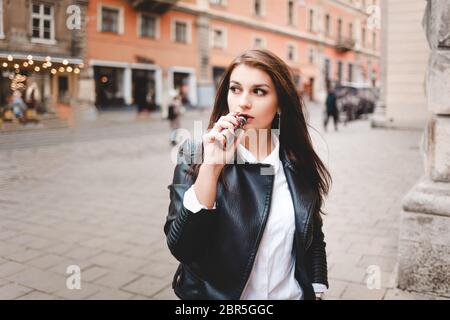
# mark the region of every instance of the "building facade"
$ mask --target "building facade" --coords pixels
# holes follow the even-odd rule
[[[77,95],[79,75],[83,67],[85,43],[84,29],[81,21],[87,7],[87,0],[48,0],[44,1],[36,0],[0,0],[0,67],[2,72],[0,79],[0,103],[3,107],[8,101],[14,92],[20,93],[25,100],[30,99],[30,89],[33,88],[33,96],[37,104],[37,108],[45,110],[57,103],[69,104]]]
[[[244,50],[257,47],[269,49],[284,59],[290,66],[300,92],[307,98],[314,100],[324,100],[327,83],[348,81],[362,83],[379,84],[379,12],[377,1],[327,0],[182,0],[146,1],[124,0],[91,0],[88,5],[87,40],[87,61],[91,77],[90,88],[96,92],[95,103],[100,108],[116,105],[131,105],[146,106],[152,101],[164,106],[169,98],[169,93],[175,90],[181,93],[186,104],[202,107],[211,106],[218,83],[225,69],[234,57]]]

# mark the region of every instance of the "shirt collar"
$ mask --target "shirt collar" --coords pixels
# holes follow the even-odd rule
[[[260,163],[269,164],[273,166],[275,170],[275,174],[277,172],[280,164],[280,159],[279,155],[280,145],[279,140],[275,133],[271,133],[272,144],[273,148],[271,153],[265,158],[258,162]],[[241,144],[237,145],[237,152],[242,159],[246,162],[253,163],[258,163],[257,159],[255,157],[252,153]]]

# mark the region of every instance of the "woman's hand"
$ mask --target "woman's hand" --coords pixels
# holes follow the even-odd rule
[[[227,144],[226,137],[220,132],[225,129],[229,129],[235,135],[235,127],[240,124],[236,118],[237,112],[233,112],[221,117],[214,125],[210,131],[203,136],[204,156],[204,164],[211,165],[216,168],[222,169],[233,157],[239,143],[243,136],[243,130],[239,129],[236,133],[237,135],[228,146]]]

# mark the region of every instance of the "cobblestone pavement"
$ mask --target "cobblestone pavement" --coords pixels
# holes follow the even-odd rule
[[[168,123],[156,117],[146,120],[117,122],[112,125],[79,129],[62,128],[53,130],[5,133],[0,135],[0,299],[175,299],[170,286],[176,262],[167,249],[162,228],[164,223],[168,205],[168,186],[173,172],[168,141]],[[328,251],[330,286],[327,299],[373,299],[410,298],[414,296],[394,290],[398,230],[401,198],[419,178],[423,169],[419,149],[420,131],[371,130],[367,120],[352,123],[336,132],[322,133],[320,107],[311,107],[311,123],[318,131],[311,131],[319,152],[329,164],[334,180],[333,189],[326,204],[325,231]],[[69,290],[66,286],[68,265],[78,265],[81,269],[81,290]],[[379,266],[381,273],[381,289],[369,290],[366,285],[369,265]],[[207,113],[191,112],[183,118],[183,124],[192,130],[194,119],[207,119]]]

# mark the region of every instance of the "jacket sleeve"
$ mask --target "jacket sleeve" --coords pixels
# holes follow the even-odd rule
[[[312,283],[320,284],[324,284],[328,289],[327,261],[326,252],[325,248],[326,244],[324,240],[324,235],[322,231],[322,220],[319,214],[313,213],[312,230],[312,241],[310,246],[307,250],[306,255],[307,267],[307,271],[310,277]]]
[[[183,204],[184,194],[194,183],[193,178],[187,173],[191,164],[196,163],[200,155],[201,158],[201,143],[199,147],[189,140],[182,145],[178,151],[177,162],[174,172],[173,181],[168,187],[170,191],[170,201],[168,213],[164,228],[169,249],[175,258],[181,262],[188,264],[196,258],[203,255],[207,247],[209,235],[215,214],[215,209],[203,209],[198,212],[194,213],[187,209]]]

